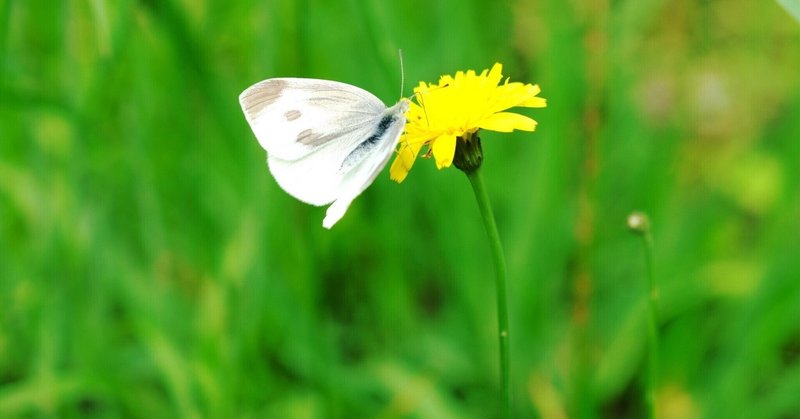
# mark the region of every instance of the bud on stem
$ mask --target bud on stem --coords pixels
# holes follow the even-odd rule
[[[481,166],[483,159],[483,153],[478,131],[472,133],[466,133],[464,137],[458,137],[456,140],[456,148],[454,156],[453,163],[457,168],[468,174],[473,172]]]

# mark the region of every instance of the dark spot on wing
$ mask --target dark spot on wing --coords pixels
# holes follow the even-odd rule
[[[283,90],[287,87],[287,81],[278,79],[270,79],[257,84],[248,89],[242,98],[242,103],[246,112],[251,115],[257,115],[264,109],[277,101],[282,95]]]
[[[315,134],[311,129],[307,129],[300,132],[297,137],[297,142],[306,145],[310,145],[315,143],[316,139],[320,134]]]
[[[313,146],[318,146],[323,144],[329,141],[333,137],[337,134],[327,134],[327,135],[316,132],[313,132],[311,129],[307,129],[300,132],[297,137],[297,142],[304,145]]]
[[[300,111],[298,110],[289,110],[291,111],[287,111],[284,115],[287,121],[293,121],[297,119],[302,115]]]

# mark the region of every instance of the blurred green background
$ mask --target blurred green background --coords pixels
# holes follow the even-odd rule
[[[0,417],[427,418],[492,418],[495,412],[498,380],[494,285],[488,247],[466,177],[456,169],[437,171],[432,161],[420,159],[404,183],[394,184],[385,170],[330,232],[320,226],[325,211],[296,201],[277,187],[237,102],[238,94],[253,82],[274,76],[300,76],[338,80],[364,87],[391,105],[397,100],[400,82],[397,48],[404,49],[407,95],[415,83],[459,70],[488,68],[498,60],[512,80],[540,83],[549,107],[524,112],[540,121],[537,133],[484,134],[484,171],[506,251],[510,276],[513,410],[518,418],[639,418],[644,416],[645,268],[640,240],[626,229],[626,215],[637,209],[649,213],[653,226],[656,277],[661,286],[661,372],[658,389],[662,418],[800,418],[800,25],[774,2],[737,0],[425,1],[0,0]]]

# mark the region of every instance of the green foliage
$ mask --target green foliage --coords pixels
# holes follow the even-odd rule
[[[509,264],[513,408],[519,418],[638,418],[643,416],[646,280],[643,253],[624,221],[634,209],[649,213],[653,225],[655,277],[660,286],[661,358],[658,395],[661,418],[800,418],[800,109],[800,26],[773,2],[627,0],[607,2],[519,1],[276,1],[96,0],[90,1],[0,0],[0,417],[487,418],[495,413],[498,383],[494,287],[489,251],[466,177],[455,168],[438,172],[431,161],[420,160],[400,186],[383,173],[330,232],[320,226],[324,210],[297,202],[277,187],[236,102],[239,92],[256,81],[278,75],[338,79],[370,90],[390,104],[398,99],[397,48],[403,48],[409,85],[462,69],[483,69],[500,60],[511,79],[539,83],[550,107],[528,113],[540,122],[537,133],[483,134],[485,176]]]

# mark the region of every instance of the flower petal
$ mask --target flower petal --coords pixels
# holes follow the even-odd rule
[[[495,87],[502,78],[502,64],[498,63],[495,63],[489,72],[487,79],[487,82],[493,84]]]
[[[420,150],[424,143],[421,141],[411,142],[405,139],[400,142],[400,147],[394,160],[390,168],[390,178],[400,184],[406,177],[414,163]]]
[[[454,156],[456,144],[456,136],[451,134],[443,134],[434,140],[432,144],[432,150],[438,169],[449,167],[452,163]]]
[[[547,106],[547,104],[546,99],[539,97],[533,97],[519,104],[518,106],[536,108],[542,108]]]
[[[494,131],[503,132],[510,132],[516,129],[526,131],[534,131],[538,122],[526,116],[510,112],[499,112],[491,115],[481,121],[478,125],[481,128]]]
[[[535,97],[540,91],[539,85],[524,84],[516,82],[496,87],[495,99],[491,105],[492,111],[497,112],[505,110],[510,108],[519,106],[528,107],[542,107],[546,106],[541,98]]]

